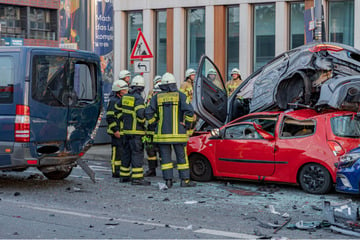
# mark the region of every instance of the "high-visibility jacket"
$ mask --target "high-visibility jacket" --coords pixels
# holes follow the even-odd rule
[[[107,132],[109,135],[113,135],[115,132],[120,131],[121,136],[123,134],[119,123],[119,118],[121,114],[121,110],[118,106],[121,100],[116,94],[112,93],[110,96],[107,108],[106,116],[106,120],[108,125]]]
[[[193,86],[190,82],[186,81],[185,82],[181,84],[180,89],[180,91],[186,95],[186,99],[187,103],[191,103],[193,98]]]
[[[228,81],[226,84],[226,88],[228,95],[229,96],[233,95],[232,94],[236,89],[243,81],[244,80],[241,80],[240,78],[236,80],[232,80],[234,79]]]
[[[123,133],[127,135],[145,135],[145,109],[144,100],[142,96],[137,92],[132,92],[134,93],[129,93],[124,95],[121,99],[120,105],[116,107],[121,108],[120,124],[123,130]]]
[[[155,128],[155,132],[153,140],[155,143],[164,144],[186,143],[188,140],[188,135],[186,130],[190,128],[193,121],[194,110],[191,104],[187,103],[185,94],[181,92],[176,90],[177,91],[163,91],[157,94],[151,99],[150,104],[146,109],[146,118],[148,119],[149,129]]]

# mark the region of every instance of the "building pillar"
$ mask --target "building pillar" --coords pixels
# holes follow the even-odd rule
[[[149,89],[152,88],[154,75],[155,73],[155,63],[154,59],[158,56],[155,56],[156,51],[155,50],[156,35],[155,22],[155,10],[147,9],[143,10],[143,27],[142,31],[150,49],[154,56],[155,57],[150,59],[144,59],[144,61],[149,61],[150,63],[150,72],[148,73],[144,73],[143,76],[145,80],[145,93],[148,93]]]
[[[275,56],[276,56],[288,50],[289,46],[289,26],[288,21],[289,23],[288,10],[288,6],[286,2],[276,2],[275,10],[276,14],[275,25]]]
[[[114,80],[117,79],[120,71],[127,68],[127,59],[131,56],[127,56],[127,15],[125,11],[115,11],[115,8],[117,1],[114,1],[114,50],[113,48],[114,54],[114,64],[113,68],[114,74]]]
[[[214,6],[212,5],[210,6],[206,6],[205,9],[205,53],[209,58],[213,60],[214,58],[214,13]]]
[[[226,39],[226,28],[227,30],[226,21],[226,7],[224,6],[215,6],[214,9],[214,20],[213,18],[214,26],[214,30],[213,34],[214,38],[214,45],[213,43],[214,51],[214,62],[217,66],[218,67],[221,74],[224,78],[223,80],[226,82],[226,54],[227,48]]]
[[[173,62],[174,66],[173,73],[177,81],[178,87],[179,87],[181,82],[183,82],[185,75],[185,68],[186,44],[185,38],[186,34],[185,30],[186,28],[186,21],[185,16],[186,18],[186,13],[184,8],[174,8],[174,24],[176,27],[176,31],[173,31],[173,44],[174,48],[173,55]]]
[[[252,58],[253,45],[252,38],[253,40],[252,17],[252,5],[245,3],[240,5],[239,10],[240,11],[239,30],[239,68],[242,78],[243,79],[247,78],[252,72],[252,68],[253,56]]]
[[[167,66],[167,72],[173,73],[174,69],[173,67],[174,53],[173,55],[174,49],[174,30],[173,32],[174,26],[174,10],[172,9],[167,9],[167,31],[166,48],[167,58],[166,56]]]

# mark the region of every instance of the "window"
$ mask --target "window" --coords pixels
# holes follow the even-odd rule
[[[332,130],[335,135],[339,137],[356,138],[360,138],[360,119],[355,116],[351,115],[349,116],[345,116],[335,117],[331,118],[331,124]]]
[[[128,52],[127,56],[129,56],[131,55],[131,51],[134,45],[138,34],[138,30],[139,28],[142,29],[143,25],[143,19],[142,12],[129,12],[128,15],[128,19],[127,38],[128,36],[127,43]],[[134,72],[132,64],[130,64],[130,58],[128,61],[128,69],[134,76]]]
[[[55,56],[34,56],[33,60],[32,79],[32,97],[33,99],[48,105],[57,106],[64,106],[66,105],[62,96],[63,90],[67,88],[66,75],[66,67],[67,57]]]
[[[73,84],[71,82],[69,89],[74,89],[76,96],[77,100],[82,105],[94,100],[96,96],[96,79],[95,66],[90,64],[86,64],[81,62],[77,62],[74,58],[73,61],[73,66],[71,70],[71,79],[74,79]],[[71,91],[72,95],[74,92],[72,91]]]
[[[13,96],[14,76],[15,71],[14,68],[14,61],[13,57],[7,56],[1,56],[0,59],[0,73],[1,71],[0,80],[0,103],[12,103],[13,101]]]
[[[275,132],[275,129],[277,121],[278,116],[263,116],[265,117],[258,116],[257,116],[249,118],[241,119],[242,122],[253,122],[260,125],[263,130],[269,133],[274,136]]]
[[[304,45],[304,10],[305,6],[303,2],[299,2],[297,3],[290,3],[290,49],[292,49],[302,45]]]
[[[1,31],[0,33],[1,37],[25,38],[26,30],[26,7],[19,7],[15,6],[3,5],[0,4],[0,17]]]
[[[332,42],[337,42],[347,44],[353,46],[354,44],[354,0],[341,0],[343,1],[335,0],[331,0],[328,5],[329,19],[329,40]]]
[[[201,55],[205,53],[205,9],[201,8],[197,9],[188,9],[187,12],[187,68],[192,68],[197,69],[198,65]]]
[[[302,121],[287,117],[285,117],[282,126],[281,137],[285,138],[296,137],[305,137],[314,134],[315,130],[315,121],[311,120],[306,120]]]
[[[29,17],[30,21],[30,36],[27,38],[36,39],[56,40],[57,26],[57,11],[55,10],[36,8],[30,8],[30,13]]]
[[[157,26],[156,33],[157,31],[156,40],[156,73],[157,75],[161,75],[165,73],[167,69],[167,63],[166,58],[167,54],[167,50],[166,46],[167,42],[166,43],[167,35],[167,15],[166,10],[160,10],[162,11],[157,11]]]
[[[239,7],[232,6],[227,8],[227,76],[231,76],[231,70],[234,68],[239,68]]]
[[[254,8],[254,71],[258,69],[265,64],[274,57],[275,53],[275,4],[263,4],[261,5],[255,5]]]
[[[242,124],[240,125],[231,126],[227,128],[226,127],[224,138],[227,139],[262,139],[262,137],[258,134],[253,126],[248,124]]]

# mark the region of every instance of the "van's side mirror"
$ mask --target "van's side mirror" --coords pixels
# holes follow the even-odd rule
[[[266,131],[262,129],[262,126],[258,124],[254,123],[253,124],[253,125],[258,134],[260,134],[264,139],[269,140],[273,140],[275,137]]]

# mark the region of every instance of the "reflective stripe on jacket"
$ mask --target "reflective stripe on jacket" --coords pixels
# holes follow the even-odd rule
[[[121,99],[120,106],[122,112],[120,118],[120,124],[122,124],[124,134],[133,135],[145,135],[145,109],[144,100],[139,93],[133,93],[124,95]]]
[[[193,108],[190,104],[187,103],[185,94],[178,91],[172,92],[161,92],[154,96],[146,110],[146,117],[148,120],[149,126],[149,130],[155,127],[155,132],[153,140],[154,142],[159,143],[169,144],[174,143],[185,143],[188,141],[188,137],[186,129],[190,129],[190,127],[193,121],[193,117],[194,113]]]
[[[119,116],[121,116],[121,109],[120,109],[116,106],[120,103],[121,99],[122,98],[117,97],[117,95],[112,94],[110,97],[107,108],[106,116],[106,120],[108,125],[107,132],[109,135],[113,135],[115,132],[120,131],[120,134],[122,134],[121,128],[119,122]]]

